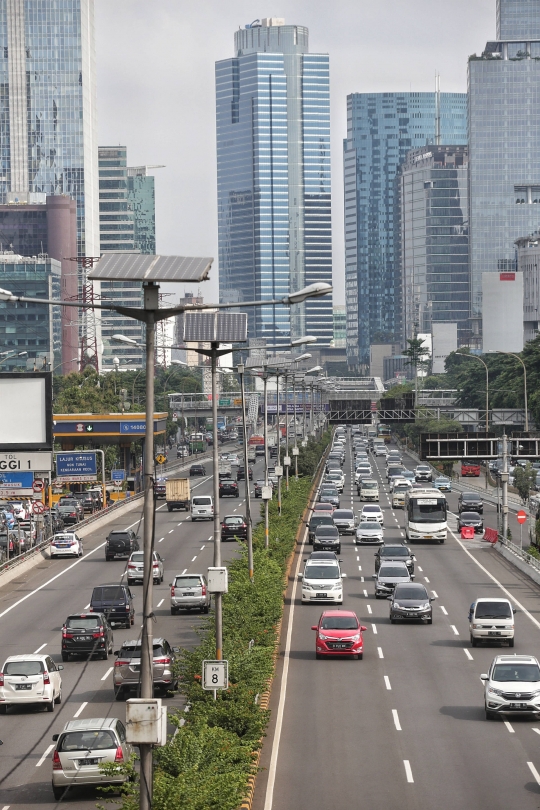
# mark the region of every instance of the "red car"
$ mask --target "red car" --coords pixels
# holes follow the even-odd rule
[[[357,656],[358,661],[363,658],[363,640],[362,633],[368,628],[361,626],[355,613],[347,610],[329,610],[322,613],[318,625],[312,626],[312,630],[317,631],[316,642],[316,658],[319,659],[327,655],[346,656]]]

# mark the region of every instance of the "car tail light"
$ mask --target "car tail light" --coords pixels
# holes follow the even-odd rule
[[[207,590],[206,585],[203,584],[201,587],[201,591],[203,596],[205,596],[207,594]]]
[[[132,563],[128,563],[128,568],[132,569],[136,568],[136,564]]]
[[[170,592],[171,597],[174,597],[175,595],[175,587],[173,586],[171,586],[171,594]]]
[[[161,657],[163,658],[158,658],[154,659],[154,664],[159,664],[168,665],[172,662],[170,657]]]
[[[69,516],[73,516],[76,517],[77,515],[77,513],[75,512],[71,512]]]
[[[0,686],[4,686],[4,674],[2,673],[0,673]]]
[[[53,770],[62,770],[62,766],[58,751],[56,750],[55,750],[52,758]]]
[[[43,674],[43,683],[46,684],[50,684],[50,680],[49,673],[46,671],[44,671]]]
[[[62,628],[62,638],[71,639],[73,638],[73,634],[72,633],[68,633],[66,627]]]
[[[115,758],[114,762],[123,762],[124,758],[123,751],[121,746],[118,746],[116,750]]]
[[[97,632],[93,633],[92,637],[97,639],[98,638],[102,638],[104,637],[104,633],[103,628],[100,628],[99,632]]]
[[[116,659],[114,666],[117,667],[128,665],[129,665],[130,661],[129,660],[125,660],[119,659],[117,661]]]
[[[154,562],[153,565],[154,568],[159,568],[159,564],[158,562]]]

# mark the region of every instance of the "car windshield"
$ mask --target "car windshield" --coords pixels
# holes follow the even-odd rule
[[[377,482],[373,481],[363,481],[362,486],[363,489],[376,489],[379,487],[378,486]]]
[[[325,617],[322,621],[320,626],[322,630],[353,630],[358,628],[358,623],[356,618],[352,616],[334,616],[330,617]]]
[[[25,676],[38,675],[44,671],[44,667],[42,661],[38,660],[32,660],[28,661],[12,661],[5,664],[3,671],[5,675],[10,675],[14,676],[19,675]]]
[[[475,618],[490,618],[494,619],[501,618],[512,618],[512,611],[510,605],[504,602],[480,602],[476,605]]]
[[[96,627],[101,626],[101,620],[98,616],[88,617],[69,617],[66,622],[66,627],[70,629],[92,629]]]
[[[402,599],[421,600],[428,601],[428,595],[426,590],[422,585],[407,584],[397,586],[394,592],[394,599]]]
[[[461,515],[461,520],[474,521],[480,521],[481,519],[480,515],[476,512],[472,512],[467,511],[469,512],[462,512]]]
[[[409,551],[407,548],[400,546],[395,547],[383,547],[380,552],[381,556],[400,557],[398,556],[409,557]]]
[[[331,505],[319,503],[318,503],[314,505],[314,511],[331,512],[332,512],[332,508]]]
[[[336,510],[333,514],[333,518],[334,520],[339,519],[346,519],[350,520],[354,518],[354,516],[352,510]]]
[[[536,682],[540,681],[540,669],[537,664],[528,664],[511,663],[507,664],[499,664],[494,667],[491,679],[500,682]]]
[[[94,731],[90,730],[83,730],[85,731],[69,732],[62,736],[58,748],[59,751],[67,752],[117,749],[117,743],[112,733],[108,731],[98,730]]]
[[[406,568],[400,565],[385,565],[380,567],[379,574],[382,577],[399,577],[408,576],[408,572]]]
[[[377,532],[381,531],[379,524],[376,522],[372,522],[366,521],[359,524],[359,529],[365,531],[377,531]]]
[[[340,572],[338,566],[328,565],[310,565],[305,567],[305,579],[311,580],[318,579],[340,579]]]
[[[380,507],[374,506],[364,506],[362,511],[367,514],[377,514],[381,512],[381,511]]]
[[[461,497],[462,497],[462,501],[468,501],[477,502],[482,501],[480,497],[474,493],[463,493]]]
[[[317,527],[316,532],[316,537],[338,537],[339,533],[337,527],[328,525],[328,526],[325,525]]]
[[[125,601],[125,593],[122,586],[107,586],[103,587],[95,587],[92,596],[92,601]]]
[[[210,505],[211,503],[211,498],[202,496],[204,497],[198,496],[200,497],[194,497],[192,500],[192,504],[198,506],[206,505]]]
[[[321,494],[324,495],[336,495],[337,491],[335,487],[323,487],[321,490]]]
[[[414,498],[409,505],[410,513],[410,518],[412,522],[425,523],[441,522],[446,520],[446,501],[438,498]]]
[[[201,582],[198,576],[180,576],[175,578],[174,585],[175,587],[190,588],[201,587]]]

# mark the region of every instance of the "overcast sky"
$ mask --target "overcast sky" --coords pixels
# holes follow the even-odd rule
[[[157,251],[164,254],[214,256],[211,280],[201,286],[206,301],[217,300],[218,290],[214,62],[233,56],[233,33],[238,27],[265,16],[284,17],[286,24],[304,25],[310,29],[310,51],[330,54],[332,137],[333,251],[334,303],[344,303],[342,140],[346,134],[346,95],[352,92],[433,91],[435,69],[441,73],[441,91],[466,92],[467,56],[483,50],[486,40],[495,37],[495,0],[280,0],[255,4],[246,0],[198,0],[191,2],[165,0],[96,0],[96,25],[100,145],[127,145],[129,165],[166,164],[166,168],[156,170]]]

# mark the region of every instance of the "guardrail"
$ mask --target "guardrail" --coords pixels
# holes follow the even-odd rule
[[[505,538],[500,533],[498,537],[498,542],[507,549],[537,572],[540,574],[540,560],[528,553],[511,541]]]

